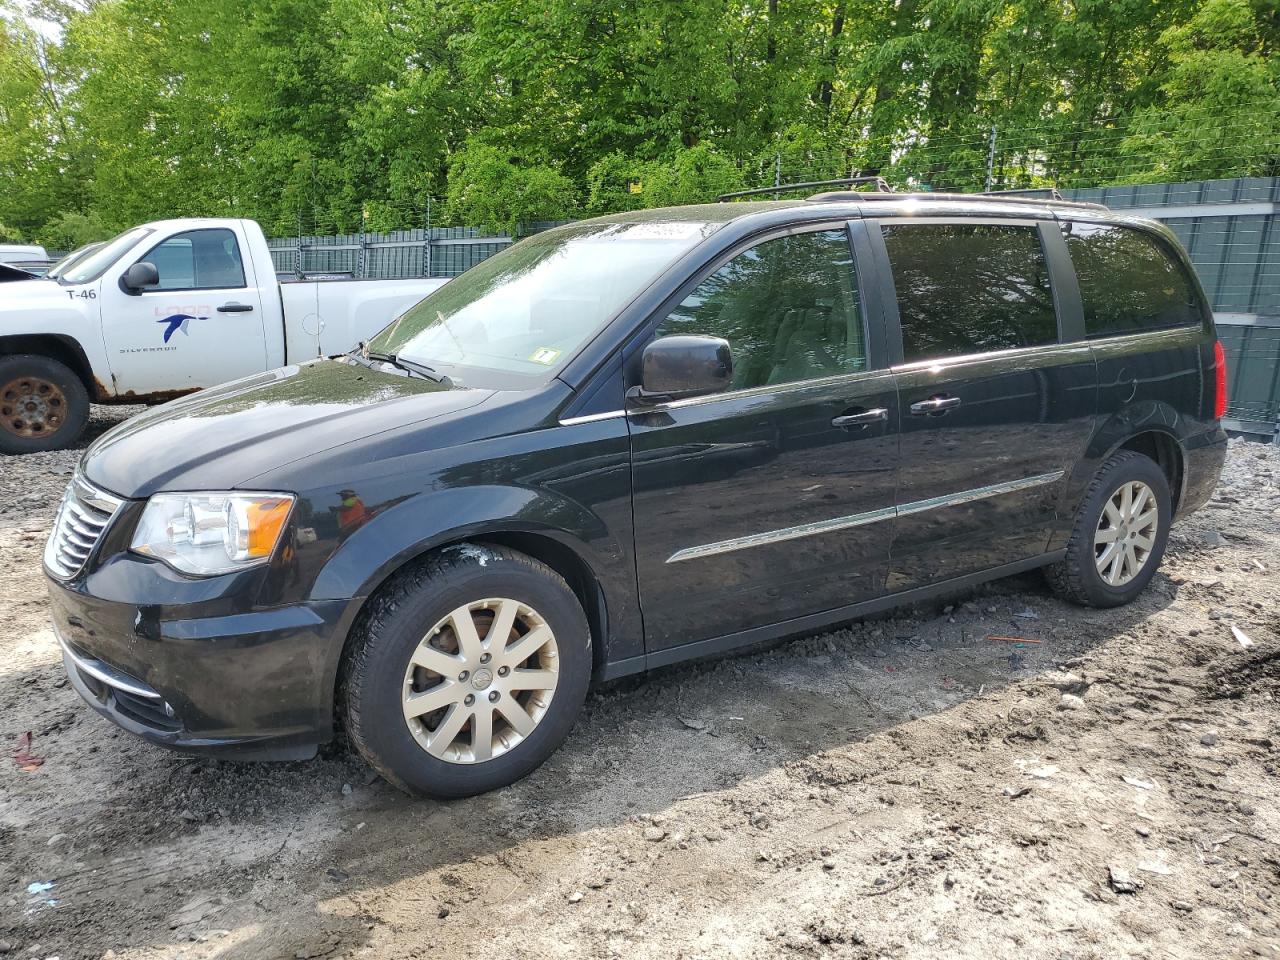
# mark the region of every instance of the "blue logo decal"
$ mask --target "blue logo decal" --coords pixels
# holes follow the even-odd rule
[[[203,320],[209,318],[205,316],[194,316],[180,313],[172,315],[155,322],[168,325],[163,334],[163,341],[167,344],[175,332],[179,330],[188,336],[188,324],[190,320],[195,319]]]

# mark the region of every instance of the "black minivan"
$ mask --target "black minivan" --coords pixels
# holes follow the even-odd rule
[[[241,757],[305,758],[343,726],[356,749],[386,778],[409,791],[452,798],[500,787],[534,770],[568,735],[591,682],[792,634],[1039,566],[1062,597],[1094,607],[1125,604],[1144,588],[1159,565],[1171,522],[1207,501],[1224,460],[1225,368],[1210,309],[1182,250],[1166,228],[1087,204],[964,196],[843,193],[790,202],[744,202],[643,211],[576,223],[527,238],[443,286],[350,354],[278,369],[179,400],[118,426],[88,449],[68,489],[45,555],[55,627],[73,686],[93,707],[125,729],[164,746]]]

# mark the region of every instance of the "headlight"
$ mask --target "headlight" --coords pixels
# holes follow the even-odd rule
[[[272,554],[283,532],[295,499],[293,495],[276,493],[201,492],[197,493],[162,493],[152,496],[145,507],[131,543],[134,552],[159,559],[181,572],[202,577],[231,572],[265,562]]]

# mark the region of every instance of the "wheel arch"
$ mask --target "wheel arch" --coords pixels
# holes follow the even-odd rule
[[[96,379],[86,353],[80,343],[72,337],[60,334],[47,333],[43,334],[24,334],[0,336],[0,355],[30,354],[44,356],[62,363],[74,372],[81,381],[92,400],[99,401],[109,399],[112,395],[107,386]]]
[[[1170,431],[1159,429],[1149,429],[1133,434],[1108,451],[1107,457],[1123,449],[1142,454],[1153,460],[1161,469],[1168,482],[1172,503],[1172,512],[1176,518],[1181,501],[1186,472],[1186,453],[1176,436]]]
[[[338,706],[341,669],[373,597],[398,573],[429,554],[463,543],[490,544],[516,549],[547,565],[565,579],[582,606],[591,632],[593,672],[629,652],[613,649],[641,645],[635,612],[627,612],[627,595],[615,596],[628,581],[634,588],[634,571],[618,564],[626,553],[601,520],[581,504],[544,491],[496,486],[476,486],[443,491],[406,500],[355,532],[330,556],[309,591],[311,600],[347,599],[348,605],[341,619],[340,642],[334,643],[324,681],[331,705]]]
[[[570,544],[563,535],[547,529],[528,528],[497,521],[490,524],[475,525],[441,534],[402,552],[371,576],[353,603],[354,607],[346,618],[351,625],[343,643],[343,657],[362,615],[371,601],[397,574],[432,554],[465,544],[489,544],[507,547],[525,554],[551,568],[565,580],[581,604],[592,636],[593,669],[599,669],[605,661],[609,624],[607,602],[598,575],[581,550]]]

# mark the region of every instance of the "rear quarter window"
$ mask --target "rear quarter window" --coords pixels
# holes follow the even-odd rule
[[[1142,231],[1122,226],[1074,222],[1066,236],[1080,291],[1087,336],[1093,338],[1184,326],[1199,326],[1202,321],[1201,307],[1195,285],[1183,265],[1157,237]]]

